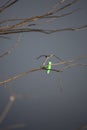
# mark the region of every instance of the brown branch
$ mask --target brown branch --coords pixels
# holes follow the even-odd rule
[[[49,16],[44,17],[46,18],[59,18],[67,16],[72,14],[80,10],[82,8],[77,8],[79,9],[76,9],[70,12],[62,14],[57,16],[58,15]]]
[[[80,10],[82,8],[77,8],[79,9],[76,9],[70,12],[61,14],[62,15],[57,15],[47,16],[42,19],[48,19],[40,23],[32,23],[27,26],[39,26],[51,23],[52,22],[59,18],[64,18],[62,17],[68,16]]]
[[[2,12],[9,7],[16,3],[18,0],[11,0],[7,1],[1,8],[0,6],[1,10],[0,8],[0,14]]]
[[[70,12],[62,14],[57,16],[58,15],[47,16],[42,19],[46,19],[44,18],[48,19],[48,18],[52,20],[57,18],[61,18],[72,14],[80,10],[82,8],[77,8],[79,9],[76,9]],[[11,23],[15,21],[15,22],[20,21],[22,21],[30,18],[23,18],[25,19],[21,18],[15,18],[13,19],[8,19],[0,21],[0,24],[2,24],[6,23],[11,22]],[[41,25],[42,24],[37,24],[33,23],[28,25],[29,26]],[[44,23],[45,24],[47,21],[44,22]]]
[[[20,18],[15,18],[13,19],[8,19],[0,21],[0,24],[4,24],[4,23],[17,21],[21,21],[27,18],[22,19]]]
[[[25,72],[19,74],[15,76],[11,77],[6,80],[0,82],[0,85],[2,85],[10,82],[17,79],[27,75],[32,72],[34,72],[42,70],[49,70],[45,68],[47,67],[43,66],[40,66],[42,67],[32,69]],[[63,72],[61,70],[51,69],[51,71],[59,72]]]
[[[0,85],[2,85],[6,83],[10,82],[17,79],[30,73],[33,72],[38,71],[43,69],[41,68],[34,68],[36,69],[32,69],[25,72],[19,74],[8,79],[0,82]]]
[[[7,30],[3,32],[0,32],[0,35],[11,34],[18,33],[31,32],[38,32],[46,34],[51,34],[57,32],[70,31],[76,31],[83,30],[87,29],[87,25],[82,25],[84,26],[76,27],[69,27],[68,29],[68,27],[60,29],[54,29],[52,30],[48,29],[50,30],[45,29],[47,30],[41,29],[35,29],[29,28],[15,29]]]

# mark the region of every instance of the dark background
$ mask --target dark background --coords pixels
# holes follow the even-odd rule
[[[7,104],[11,93],[9,87],[15,94],[21,94],[22,97],[16,99],[6,117],[0,125],[0,128],[11,125],[16,124],[22,124],[22,123],[27,125],[27,127],[19,129],[28,130],[75,130],[81,126],[87,124],[87,67],[73,67],[73,68],[66,70],[62,73],[51,72],[48,76],[45,71],[35,72],[16,80],[6,84],[6,87],[0,86],[0,115],[1,115]],[[0,60],[0,81],[7,79],[10,77],[33,68],[36,68],[40,66],[43,60],[36,60],[36,56],[37,57],[43,54],[50,54],[52,53],[66,60],[74,58],[82,55],[87,54],[87,30],[83,30],[74,32],[70,31],[65,32],[55,33],[48,35],[40,33],[33,32],[27,33],[22,33],[20,43],[17,48],[13,50],[11,54],[7,56]],[[37,15],[40,15],[48,11],[58,0],[19,0],[16,4],[6,10],[0,15],[0,19],[3,20],[7,18],[25,18]],[[39,25],[38,28],[49,28],[51,29],[67,27],[74,27],[87,24],[87,0],[81,0],[81,1],[69,8],[64,11],[67,12],[76,8],[81,7],[81,10],[69,16],[63,17],[45,25]],[[7,50],[11,49],[14,44],[16,43],[18,36],[17,34],[13,35],[9,35],[9,40],[0,38],[0,55]],[[0,0],[1,5],[7,0]],[[24,95],[28,95],[30,97],[25,98]],[[83,64],[86,61],[84,59]],[[61,90],[62,87],[62,92]]]

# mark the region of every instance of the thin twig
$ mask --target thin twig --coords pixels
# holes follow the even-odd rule
[[[0,6],[1,10],[0,8],[0,14],[2,12],[9,7],[16,3],[18,0],[8,0],[1,8]]]
[[[0,81],[0,87],[2,85],[10,82],[17,79],[27,75],[32,72],[43,70],[49,70],[44,66],[40,66],[42,67],[32,69],[25,72],[19,74],[15,76],[11,77],[6,80],[2,81]],[[63,72],[61,70],[51,69],[51,71],[59,72]]]
[[[38,71],[43,69],[41,68],[34,68],[36,69],[32,69],[25,72],[19,74],[8,79],[0,82],[0,85],[2,85],[6,83],[10,82],[17,79],[30,73],[33,72]]]

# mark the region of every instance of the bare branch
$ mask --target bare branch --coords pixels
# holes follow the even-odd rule
[[[57,16],[58,15],[47,16],[44,18],[59,18],[67,16],[72,14],[80,10],[82,8],[77,8],[79,9],[76,9],[70,12],[62,14]]]
[[[6,80],[0,82],[0,85],[2,85],[6,83],[10,82],[17,79],[30,73],[33,72],[38,71],[43,69],[41,68],[34,68],[36,69],[32,69],[25,72],[19,74]]]
[[[87,25],[83,25],[85,26],[76,27],[72,27],[66,28],[68,27],[60,29],[54,29],[52,30],[48,29],[50,30],[39,29],[25,28],[19,29],[15,29],[7,30],[3,32],[0,32],[0,35],[11,34],[18,33],[31,32],[38,32],[46,34],[51,34],[57,32],[70,31],[76,31],[83,30],[87,29]]]
[[[44,66],[40,66],[42,67],[32,69],[25,72],[19,74],[15,76],[11,77],[8,79],[0,82],[0,85],[2,85],[10,82],[17,79],[27,75],[32,72],[43,70],[49,70]],[[59,72],[63,72],[61,70],[51,69],[51,71]]]
[[[53,9],[55,10],[50,11],[51,15],[55,14],[67,8],[68,7],[72,6],[74,4],[79,1],[81,0],[73,0],[73,1],[63,6],[58,9]]]
[[[60,61],[56,63],[52,63],[52,66],[65,65],[65,67],[62,67],[64,68],[58,70],[53,68],[52,67],[51,71],[58,72],[63,72],[65,70],[74,66],[78,66],[76,65],[81,66],[87,66],[87,64],[79,63],[75,62],[81,59],[86,59],[87,57],[87,56],[82,56],[72,60],[66,61],[65,61],[60,58],[52,54],[50,55],[42,55],[40,57],[37,57],[40,58],[42,56],[44,56],[46,57],[45,61],[42,63],[41,67],[32,69],[25,72],[19,74],[15,76],[11,77],[6,80],[0,82],[0,85],[2,85],[10,82],[17,79],[27,75],[32,72],[43,70],[48,70],[46,66],[49,59],[53,57],[54,56],[58,59],[56,60],[58,60]]]
[[[62,0],[58,2],[50,9],[51,10],[41,15],[28,18],[22,19],[8,19],[0,22],[1,24],[9,22],[16,21],[17,23],[7,26],[2,26],[0,29],[0,35],[12,34],[16,33],[31,32],[38,32],[42,33],[49,34],[56,32],[67,31],[74,31],[87,29],[87,25],[85,25],[78,27],[68,27],[60,29],[55,29],[51,30],[53,29],[48,30],[46,29],[47,30],[35,28],[34,29],[30,28],[27,27],[28,25],[31,26],[40,25],[38,24],[32,23],[30,22],[35,22],[35,21],[48,18],[52,20],[49,21],[56,19],[57,18],[63,17],[69,15],[70,15],[75,12],[79,10],[80,9],[76,9],[68,13],[62,14],[58,16],[59,15],[55,15],[55,14],[60,12],[60,11],[64,10],[69,7],[73,5],[74,4],[80,0],[73,0],[73,1],[66,4],[62,5],[62,7],[58,8],[58,4],[59,5],[64,3],[64,0]],[[47,22],[46,20],[45,23]],[[28,24],[31,23],[30,25]],[[26,27],[24,27],[25,25]],[[15,1],[16,3],[16,0]],[[20,20],[22,21],[19,21]],[[20,22],[17,22],[18,21]]]
[[[6,19],[6,20],[2,20],[2,21],[0,21],[0,24],[3,24],[8,22],[21,21],[24,20],[24,19],[21,19],[22,18]],[[26,18],[25,19],[26,19]]]
[[[18,0],[8,0],[1,8],[0,6],[1,10],[0,8],[0,14],[2,12],[9,7],[16,3]]]
[[[51,22],[56,19],[64,17],[72,14],[80,10],[82,8],[77,8],[79,9],[76,9],[70,12],[62,14],[57,16],[58,15],[47,16],[42,19],[46,19],[44,18],[48,19],[48,18],[52,20],[49,20],[49,22]],[[8,19],[0,21],[0,24],[2,24],[6,23],[11,22],[11,23],[15,21],[15,22],[20,21],[27,19],[29,18],[23,18],[25,19],[21,18],[15,18],[13,19]],[[37,24],[33,23],[28,25],[29,26],[34,26],[43,24],[44,23],[39,23]],[[48,21],[46,21],[45,20],[44,24],[48,23]]]

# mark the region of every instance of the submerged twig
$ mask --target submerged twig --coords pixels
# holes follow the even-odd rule
[[[18,47],[19,44],[21,39],[21,35],[19,33],[16,43],[11,47],[12,48],[6,51],[0,55],[0,60],[4,57],[12,53],[13,50],[17,47]]]
[[[9,89],[10,95],[8,101],[8,103],[7,103],[5,108],[3,110],[0,116],[0,123],[4,122],[2,121],[4,120],[6,120],[4,119],[8,116],[7,115],[9,112],[12,106],[16,99],[29,98],[30,98],[30,95],[28,94],[17,94],[13,91],[11,87],[7,88]],[[20,124],[18,125],[17,124],[13,125],[11,127],[11,125],[5,128],[10,128],[8,129],[12,128],[15,128],[20,126],[20,127],[22,127],[22,123],[21,125]],[[1,129],[0,128],[0,130],[1,130]]]
[[[0,128],[0,130],[13,130],[18,128],[18,130],[23,128],[27,126],[26,124],[22,123],[18,124],[12,124],[8,126],[4,126],[3,128]]]

